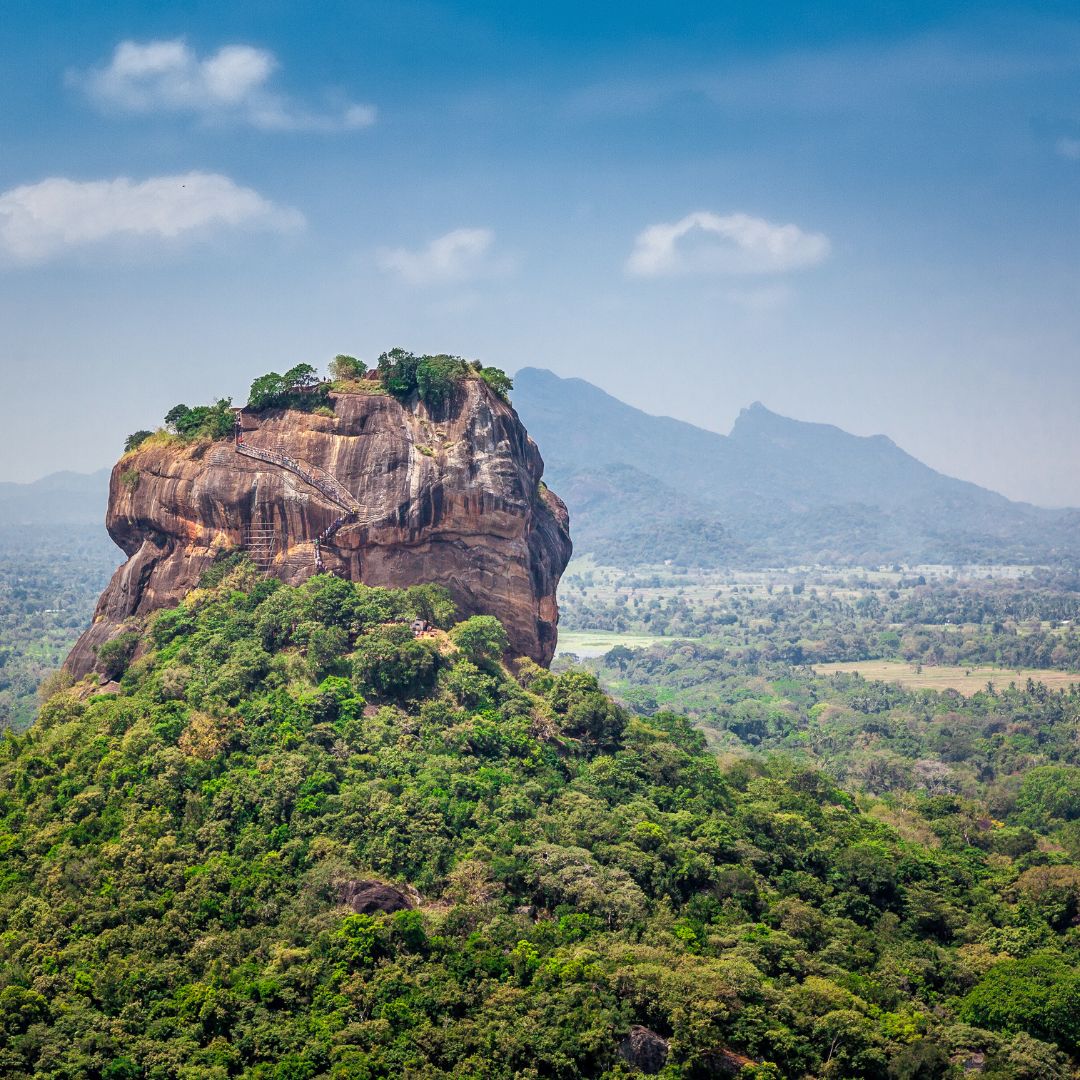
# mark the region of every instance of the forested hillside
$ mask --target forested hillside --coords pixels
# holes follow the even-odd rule
[[[458,622],[439,589],[377,590],[321,575],[294,589],[261,577],[245,561],[224,560],[185,602],[109,652],[110,693],[56,692],[27,734],[5,736],[0,764],[0,1071],[9,1076],[344,1078],[628,1077],[637,1068],[669,1077],[947,1077],[977,1062],[987,1077],[1067,1077],[1080,1046],[1080,980],[1074,964],[1080,874],[1059,849],[981,844],[978,833],[939,825],[943,810],[934,802],[912,806],[904,829],[875,817],[819,770],[774,757],[721,766],[689,723],[663,710],[639,719],[613,703],[581,669],[554,675],[528,662],[504,667],[504,634],[491,616]],[[1055,813],[1073,814],[1072,773],[1062,775]],[[442,627],[415,637],[408,624],[417,616]]]
[[[54,523],[50,526],[0,525],[0,728],[25,728],[37,713],[37,685],[60,665],[76,639],[90,622],[99,594],[122,555],[100,525]]]

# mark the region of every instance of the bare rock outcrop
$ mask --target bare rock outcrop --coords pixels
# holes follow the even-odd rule
[[[542,484],[543,460],[514,411],[479,379],[468,379],[439,413],[380,393],[331,395],[332,415],[285,410],[241,413],[242,443],[161,444],[152,440],[113,467],[106,525],[111,536],[128,556],[99,600],[94,621],[72,651],[66,666],[77,678],[94,669],[97,648],[134,621],[183,599],[221,550],[245,546],[267,572],[295,585],[321,568],[369,585],[397,587],[432,581],[448,587],[462,615],[495,614],[504,622],[513,652],[549,664],[557,641],[556,587],[571,553],[566,506]]]
[[[403,910],[409,910],[416,906],[416,900],[403,890],[384,882],[372,880],[348,881],[341,884],[339,891],[341,902],[359,914],[392,913]]]
[[[669,1047],[668,1041],[656,1032],[644,1026],[635,1024],[630,1027],[629,1031],[619,1044],[619,1054],[631,1068],[647,1075],[655,1075],[663,1069],[668,1057]]]

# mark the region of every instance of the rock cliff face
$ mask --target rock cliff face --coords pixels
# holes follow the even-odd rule
[[[383,394],[332,394],[333,416],[284,410],[242,414],[242,450],[232,443],[148,445],[118,461],[112,474],[106,528],[128,556],[99,601],[94,621],[73,649],[66,666],[77,677],[94,669],[96,648],[139,618],[182,599],[221,550],[244,546],[267,572],[295,585],[317,571],[317,566],[369,585],[395,587],[432,581],[447,586],[463,615],[496,614],[504,623],[514,652],[549,664],[556,644],[556,587],[571,553],[566,506],[541,483],[543,460],[512,409],[477,379],[462,382],[452,402],[434,415],[420,402],[404,403]]]

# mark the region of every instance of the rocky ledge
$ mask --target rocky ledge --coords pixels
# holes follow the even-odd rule
[[[447,586],[463,615],[496,614],[506,627],[513,652],[549,664],[557,637],[556,587],[571,553],[566,506],[542,484],[543,460],[513,409],[477,378],[461,383],[452,400],[436,413],[417,400],[403,402],[382,393],[330,395],[333,415],[286,410],[241,413],[241,442],[188,443],[152,441],[122,458],[113,469],[106,525],[111,536],[128,556],[99,600],[94,621],[70,654],[66,666],[77,678],[93,670],[98,646],[155,610],[178,603],[221,551],[244,546],[266,572],[294,585],[321,569],[373,586],[401,587],[430,581]]]

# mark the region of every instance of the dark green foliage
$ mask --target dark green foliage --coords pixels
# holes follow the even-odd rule
[[[439,662],[439,655],[430,644],[415,640],[409,626],[395,625],[371,629],[358,641],[353,660],[353,672],[360,685],[381,696],[397,700],[405,700],[426,694],[434,684]]]
[[[480,371],[480,376],[501,399],[508,402],[510,392],[513,388],[513,379],[501,369],[493,367],[483,367]]]
[[[228,437],[232,434],[234,426],[234,416],[231,406],[231,398],[222,398],[212,405],[191,407],[181,404],[173,407],[165,416],[165,424],[170,430],[186,439],[209,438],[214,440]]]
[[[443,354],[418,356],[400,348],[394,348],[380,355],[377,364],[380,380],[387,391],[402,400],[415,393],[434,412],[441,412],[451,401],[455,387],[467,378],[481,377],[502,400],[507,400],[513,382],[499,369],[485,367],[478,362],[469,362],[459,357]]]
[[[98,663],[106,679],[112,680],[117,679],[125,672],[139,642],[140,636],[136,631],[127,631],[120,634],[99,646],[97,650]]]
[[[455,386],[463,380],[472,370],[465,360],[444,354],[417,356],[398,347],[380,355],[378,362],[379,375],[385,389],[396,397],[406,398],[415,392],[432,411],[441,411],[450,400]]]
[[[126,439],[124,443],[124,452],[127,453],[136,449],[148,438],[154,433],[144,429],[130,434]]]
[[[578,670],[568,672],[560,677],[552,688],[551,697],[556,708],[566,716],[565,730],[568,734],[591,747],[608,748],[618,743],[626,723],[626,714],[601,690],[595,677],[590,673]],[[672,721],[670,717],[659,714],[654,719]]]
[[[956,1074],[948,1053],[940,1044],[926,1038],[920,1039],[906,1047],[891,1063],[888,1076],[893,1080],[943,1080]]]
[[[610,702],[589,672],[524,669],[524,688],[493,657],[491,627],[416,640],[408,627],[417,598],[318,575],[296,589],[261,577],[244,559],[224,557],[181,607],[157,614],[116,695],[55,694],[27,734],[6,739],[0,759],[0,1060],[7,1076],[65,1077],[430,1078],[629,1080],[617,1046],[632,1024],[644,1024],[671,1041],[665,1080],[705,1080],[745,1057],[744,1077],[938,1077],[975,1052],[987,1055],[987,1075],[1066,1079],[1076,1041],[1075,928],[1059,920],[1068,867],[1026,847],[1016,860],[968,842],[979,830],[957,797],[931,799],[903,837],[821,773],[794,760],[753,758],[722,768],[686,719],[664,711],[643,719]],[[419,910],[363,915],[342,904],[350,884],[374,879],[414,887],[424,899]],[[464,636],[483,666],[452,643]]]
[[[446,355],[420,357],[416,367],[416,389],[421,400],[431,409],[437,411],[442,410],[451,398],[454,388],[464,377],[468,370],[465,362],[459,358]]]
[[[420,358],[406,350],[396,347],[378,356],[377,368],[381,382],[388,393],[403,399],[416,391],[417,385],[417,368]]]
[[[420,619],[441,629],[449,629],[457,616],[454,604],[447,589],[443,586],[431,584],[409,586],[404,592],[404,613],[412,619]]]
[[[303,363],[294,366],[283,374],[271,372],[255,379],[251,385],[247,407],[255,411],[276,408],[310,411],[326,404],[328,400],[328,386],[320,381],[314,367]]]

